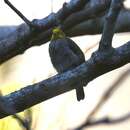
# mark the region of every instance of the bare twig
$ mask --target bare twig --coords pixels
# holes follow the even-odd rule
[[[90,121],[86,122],[86,125],[85,123],[83,127],[83,125],[75,129],[76,130],[83,130],[81,129],[86,128],[99,125],[103,124],[108,125],[112,125],[121,123],[128,120],[129,118],[130,120],[130,112],[120,117],[116,118],[112,118],[106,117],[96,120],[97,121],[89,120]]]
[[[22,118],[16,114],[15,114],[11,116],[13,117],[13,118],[17,120],[19,124],[27,130],[31,130],[31,126],[29,122],[26,118],[25,116],[25,119]]]
[[[31,27],[32,27],[32,25],[30,21],[17,9],[16,9],[12,3],[8,0],[4,0],[5,3],[18,15],[25,23]]]
[[[97,111],[102,107],[100,106],[104,106],[103,105],[112,95],[116,90],[117,89],[119,88],[119,84],[123,82],[128,75],[129,73],[130,75],[130,70],[128,70],[121,75],[120,76],[115,82],[116,83],[112,84],[113,85],[109,87],[107,91],[106,89],[106,91],[103,95],[101,99],[94,109],[89,115],[88,118],[92,117],[90,118],[92,118]]]

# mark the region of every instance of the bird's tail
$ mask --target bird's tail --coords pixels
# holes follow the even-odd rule
[[[76,92],[77,100],[79,101],[84,99],[85,98],[85,94],[84,91],[83,86],[77,86],[76,88]]]

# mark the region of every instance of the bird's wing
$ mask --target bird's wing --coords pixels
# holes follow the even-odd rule
[[[78,45],[72,40],[68,38],[67,39],[69,44],[70,42],[69,46],[77,56],[79,56],[82,62],[86,61],[85,60],[85,58],[84,54]]]

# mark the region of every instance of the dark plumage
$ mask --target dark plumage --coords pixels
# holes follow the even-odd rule
[[[70,39],[64,36],[66,35],[62,32],[62,30],[58,28],[58,29],[56,28],[53,32],[52,39],[49,45],[49,51],[51,60],[54,67],[57,71],[58,73],[62,73],[68,70],[72,69],[76,67],[84,62],[85,62],[85,58],[83,53],[79,47],[77,46],[75,42]],[[82,99],[84,99],[84,92],[83,87],[81,83],[77,83],[75,89],[76,87],[76,91],[77,99],[79,101]]]

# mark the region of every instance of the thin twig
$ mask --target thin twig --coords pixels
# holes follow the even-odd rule
[[[16,114],[11,116],[13,117],[13,118],[17,120],[19,124],[27,130],[31,130],[31,127],[29,122],[27,121],[29,120],[23,119],[19,116]],[[25,116],[25,118],[26,118],[26,117]]]
[[[88,124],[85,124],[85,125],[75,129],[76,130],[83,130],[81,129],[86,128],[99,125],[103,124],[108,125],[112,125],[121,123],[127,121],[129,118],[130,120],[130,112],[117,118],[113,118],[107,117],[102,118],[95,121],[94,120],[90,120],[86,123]]]
[[[4,0],[5,3],[18,15],[29,27],[33,27],[32,22],[27,19],[19,10],[15,7],[14,6],[9,0]]]

